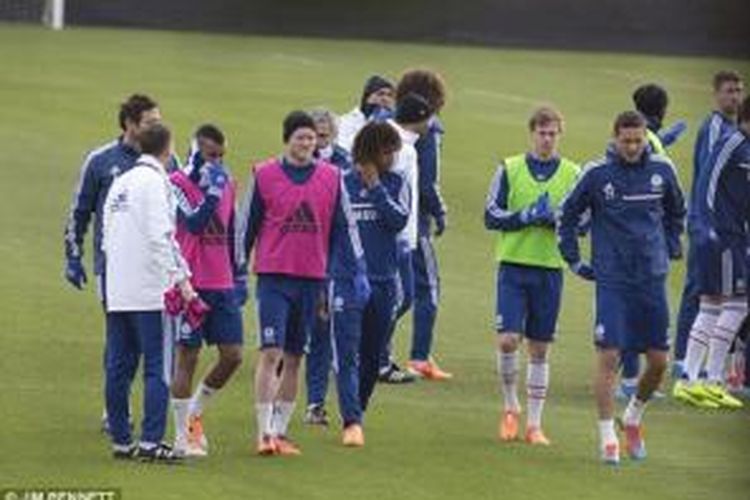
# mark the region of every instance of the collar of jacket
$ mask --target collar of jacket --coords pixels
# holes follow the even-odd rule
[[[395,128],[402,140],[404,142],[413,146],[419,138],[419,134],[415,132],[408,130],[399,124],[393,119],[389,119],[388,123]]]
[[[142,154],[138,159],[135,166],[143,166],[151,168],[164,175],[167,175],[163,164],[155,157],[151,155],[147,154]]]

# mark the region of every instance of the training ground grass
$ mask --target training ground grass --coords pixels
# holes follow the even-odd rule
[[[748,411],[703,413],[664,400],[650,406],[647,416],[648,461],[609,469],[596,463],[596,421],[590,383],[593,366],[590,286],[568,275],[558,339],[552,354],[552,382],[544,425],[554,445],[546,450],[498,443],[494,437],[500,404],[493,349],[494,286],[493,237],[483,229],[482,214],[486,190],[498,160],[527,147],[526,120],[535,102],[554,101],[567,117],[563,153],[579,161],[602,155],[614,114],[630,106],[629,97],[635,85],[655,80],[670,89],[670,119],[688,119],[691,130],[671,152],[687,188],[693,136],[710,106],[709,79],[715,70],[729,66],[750,75],[749,61],[444,47],[402,44],[224,36],[72,28],[59,33],[31,27],[0,25],[0,147],[4,164],[0,171],[0,263],[0,356],[3,376],[0,380],[0,487],[118,487],[126,499],[243,498],[522,498],[633,499],[746,498],[749,432]],[[246,360],[241,370],[216,400],[204,419],[213,446],[210,459],[177,468],[152,467],[112,461],[107,441],[98,432],[102,400],[101,378],[102,317],[92,277],[85,293],[75,291],[62,280],[62,232],[72,191],[84,152],[116,135],[116,105],[128,94],[139,90],[156,96],[184,154],[189,133],[201,122],[214,121],[224,127],[230,140],[228,161],[241,183],[245,184],[248,165],[280,150],[280,121],[288,110],[325,104],[342,113],[356,104],[363,80],[373,72],[393,76],[413,65],[433,67],[443,72],[451,92],[443,116],[446,128],[441,184],[450,208],[450,228],[437,245],[442,270],[443,293],[435,353],[443,366],[457,375],[450,383],[378,388],[367,422],[367,447],[363,450],[342,449],[337,427],[327,431],[303,428],[298,410],[291,431],[305,449],[302,457],[286,460],[256,458],[252,453],[253,420],[250,384],[257,332],[252,304],[246,308]],[[672,305],[675,310],[683,266],[678,263],[671,278]],[[402,326],[397,338],[400,359],[407,355],[410,329]]]

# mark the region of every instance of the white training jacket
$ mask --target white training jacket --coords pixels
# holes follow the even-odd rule
[[[337,144],[348,152],[351,153],[354,141],[357,134],[366,124],[368,120],[362,112],[359,107],[355,107],[353,110],[339,117],[338,126]]]
[[[399,240],[406,242],[410,250],[416,250],[418,241],[418,211],[419,197],[417,153],[414,145],[420,136],[417,133],[407,130],[391,119],[387,122],[395,128],[401,138],[402,144],[401,148],[396,155],[394,159],[393,171],[401,174],[406,180],[409,186],[411,197],[411,203],[410,212],[406,227],[399,234]]]
[[[164,310],[164,293],[176,283],[190,276],[188,268],[175,239],[176,221],[176,204],[170,182],[163,165],[152,155],[142,155],[136,162],[133,168],[115,179],[106,198],[104,208],[102,249],[105,255],[106,267],[105,281],[106,307],[108,312],[127,311],[145,311]]]

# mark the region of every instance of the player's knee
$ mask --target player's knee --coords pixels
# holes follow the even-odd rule
[[[548,351],[548,344],[543,342],[529,342],[528,348],[530,361],[536,363],[543,363],[547,361]]]
[[[498,342],[500,350],[504,353],[510,353],[514,352],[518,349],[520,336],[516,333],[510,332],[502,332],[498,337]]]
[[[655,376],[661,377],[666,371],[668,366],[668,359],[667,352],[655,352],[649,353],[648,358],[648,370]]]
[[[599,364],[600,370],[606,374],[613,376],[617,373],[619,366],[619,355],[617,351],[612,349],[608,349],[604,350],[600,350],[599,355]]]
[[[275,348],[267,348],[262,350],[259,360],[260,365],[265,369],[275,370],[279,365],[282,358],[282,353],[281,349],[273,347]]]
[[[291,373],[297,373],[301,364],[302,356],[285,353],[283,356],[284,366],[284,370]]]
[[[243,358],[242,350],[241,346],[231,346],[233,347],[222,349],[220,356],[220,362],[227,368],[233,370],[237,369],[241,365]]]

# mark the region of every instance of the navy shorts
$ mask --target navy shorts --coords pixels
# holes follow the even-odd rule
[[[725,296],[746,295],[747,245],[728,245],[716,240],[705,238],[698,242],[695,247],[697,267],[696,274],[699,294],[704,295]]]
[[[185,321],[180,320],[177,335],[177,342],[182,346],[195,348],[200,347],[204,341],[208,345],[220,345],[243,344],[243,328],[241,308],[238,306],[232,290],[196,290],[201,299],[212,309],[207,313],[204,323],[199,329],[192,331]]]
[[[325,282],[321,280],[263,274],[257,276],[256,299],[260,349],[279,348],[292,355],[303,355],[316,321],[318,309],[325,293]]]
[[[546,342],[553,342],[560,309],[563,275],[561,270],[505,263],[500,263],[497,274],[496,317],[496,329],[498,333],[514,332],[519,333],[532,340]]]
[[[636,287],[614,287],[600,284],[596,284],[596,317],[594,331],[594,341],[596,346],[603,349],[617,349],[621,351],[644,352],[650,350],[669,350],[669,313],[665,281],[661,280],[653,284]]]

